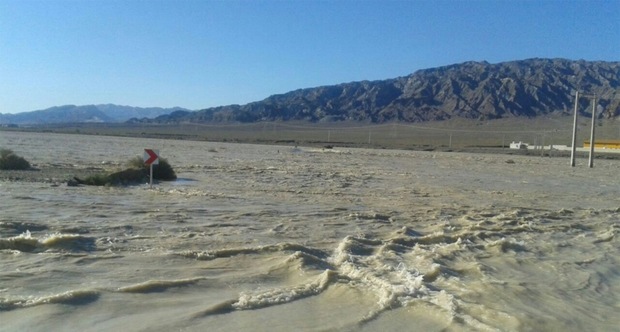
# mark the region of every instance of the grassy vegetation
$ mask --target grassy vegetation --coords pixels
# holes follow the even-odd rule
[[[176,174],[172,167],[169,163],[166,158],[159,158],[159,162],[157,165],[153,165],[153,178],[156,180],[169,181],[173,181],[177,179]],[[133,169],[142,169],[147,175],[149,171],[149,167],[145,164],[142,157],[138,156],[129,160],[128,166]]]
[[[109,181],[108,175],[104,174],[97,174],[95,175],[91,175],[84,179],[79,179],[78,181],[79,183],[87,185],[100,186],[110,185],[111,184]]]
[[[15,154],[12,150],[8,149],[0,149],[0,170],[25,170],[31,167],[30,163],[22,157]]]
[[[81,184],[99,186],[130,185],[144,183],[148,181],[150,171],[149,166],[145,165],[143,159],[138,156],[131,159],[127,162],[128,169],[109,174],[98,174],[82,179],[75,179]],[[159,164],[153,166],[153,180],[170,181],[176,180],[177,177],[175,172],[166,159],[160,157]]]

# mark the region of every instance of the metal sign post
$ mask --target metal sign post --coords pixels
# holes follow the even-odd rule
[[[144,153],[143,158],[145,164],[150,166],[150,181],[149,179],[150,188],[152,188],[153,178],[153,165],[155,165],[159,164],[159,154],[157,150],[149,149],[144,149]]]
[[[153,164],[150,164],[150,179],[149,183],[150,189],[152,189],[153,179]]]

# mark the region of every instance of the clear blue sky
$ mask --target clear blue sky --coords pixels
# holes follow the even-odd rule
[[[166,107],[178,106],[193,109],[232,104],[243,104],[296,89],[355,81],[384,79],[407,75],[417,70],[474,60],[494,63],[536,57],[620,61],[620,0],[594,1],[562,0],[518,1],[509,0],[475,1],[398,1],[300,0],[260,1],[156,0],[0,0],[0,113],[16,113],[69,104],[81,105],[107,103],[145,107],[155,106]]]

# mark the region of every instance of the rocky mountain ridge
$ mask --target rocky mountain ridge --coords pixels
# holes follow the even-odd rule
[[[155,107],[145,108],[107,104],[102,104],[98,105],[85,105],[81,106],[71,105],[57,106],[42,110],[12,114],[0,114],[0,124],[15,124],[19,125],[38,124],[69,123],[103,123],[124,122],[132,118],[142,117],[151,118],[177,111],[186,110],[180,107],[170,108],[165,108]]]
[[[620,62],[612,62],[557,59],[531,59],[491,64],[487,62],[470,62],[416,71],[410,75],[387,80],[354,82],[322,87],[301,89],[268,97],[264,100],[243,105],[231,105],[206,109],[194,112],[178,111],[150,120],[131,120],[135,122],[174,123],[191,122],[231,122],[286,121],[290,120],[319,122],[330,121],[362,121],[374,123],[381,123],[393,121],[418,122],[455,118],[492,119],[511,117],[532,117],[555,113],[570,114],[574,107],[574,91],[602,96],[598,101],[600,117],[611,118],[620,116]],[[587,114],[590,101],[586,98],[580,98],[580,112]]]
[[[604,118],[615,118],[620,116],[620,62],[613,62],[537,58],[493,64],[473,61],[441,67],[419,70],[409,75],[385,80],[352,82],[320,87],[300,89],[281,94],[273,95],[263,100],[242,105],[230,105],[192,111],[178,107],[172,108],[144,108],[109,104],[76,106],[72,105],[59,106],[37,111],[14,114],[0,114],[0,124],[39,124],[96,122],[173,123],[287,121],[329,122],[334,121],[360,121],[372,123],[382,123],[394,121],[417,122],[463,118],[484,120],[512,117],[533,117],[551,114],[569,114],[573,111],[575,91],[598,96],[598,116]],[[581,113],[590,114],[589,98],[581,98],[579,108]]]

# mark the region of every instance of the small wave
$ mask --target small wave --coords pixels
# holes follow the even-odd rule
[[[33,304],[59,304],[80,305],[87,304],[96,301],[100,296],[100,292],[93,290],[77,290],[75,291],[69,291],[59,294],[54,295],[47,297],[41,298],[33,302]]]
[[[524,243],[520,242],[510,239],[502,238],[502,239],[490,242],[485,245],[486,249],[497,248],[502,252],[506,252],[511,251],[518,252],[525,251],[526,247]]]
[[[299,268],[306,267],[311,267],[325,269],[334,269],[331,265],[323,259],[314,255],[300,251],[297,251],[291,255],[286,259],[285,263],[299,262],[300,264]]]
[[[50,249],[63,249],[73,251],[89,251],[95,249],[95,239],[76,234],[51,234],[41,239],[37,239],[28,231],[17,236],[4,239],[0,239],[0,249],[18,250],[22,252],[33,252],[44,251]]]
[[[32,297],[25,299],[0,299],[0,311],[7,311],[22,308],[32,307],[37,305],[50,304],[82,305],[97,301],[99,299],[100,295],[99,291],[93,290],[75,290],[73,291],[69,291],[62,293],[49,296],[39,297]]]
[[[193,251],[185,251],[177,254],[187,258],[193,258],[199,260],[210,260],[218,258],[224,258],[233,257],[239,255],[257,254],[269,252],[299,251],[305,253],[318,257],[326,257],[326,255],[323,251],[307,247],[299,244],[291,243],[281,243],[279,244],[245,248],[233,248],[199,252]]]
[[[574,215],[575,211],[568,209],[561,209],[557,211],[551,211],[543,214],[543,218],[544,217],[548,219],[560,219],[565,218],[565,217]]]
[[[202,311],[192,315],[191,318],[201,318],[206,316],[224,314],[229,313],[235,310],[233,304],[237,302],[237,298],[232,300],[228,300],[214,305]]]
[[[444,290],[440,290],[434,297],[430,299],[430,302],[445,310],[450,313],[453,318],[456,314],[457,310],[457,304],[453,295],[449,294]]]
[[[32,237],[30,231],[25,232],[17,236],[4,239],[0,239],[0,249],[17,250],[23,252],[31,252],[35,251],[40,248],[40,243],[38,239]]]
[[[192,315],[192,318],[200,318],[206,316],[224,314],[239,310],[253,310],[287,303],[304,298],[320,294],[327,289],[329,285],[338,281],[339,277],[337,272],[330,270],[326,270],[313,281],[293,287],[283,288],[278,288],[250,293],[241,293],[237,299],[228,300],[214,305],[198,313]]]
[[[36,200],[38,199],[30,196],[15,196],[12,198],[22,200]]]
[[[609,242],[613,240],[615,236],[615,230],[612,228],[605,232],[597,234],[597,239],[592,242],[595,243]]]
[[[398,236],[391,239],[389,241],[391,244],[395,244],[403,246],[412,247],[418,244],[428,245],[435,244],[447,244],[454,243],[460,240],[464,234],[454,234],[448,235],[441,231],[431,234],[420,236],[414,236],[402,237]]]
[[[94,255],[88,254],[88,256],[80,257],[76,259],[73,263],[73,264],[80,265],[86,265],[99,262],[103,260],[114,259],[122,258],[125,256],[116,254],[111,254],[107,253],[109,254],[99,255]]]
[[[403,227],[395,232],[396,235],[403,235],[411,237],[421,237],[422,235],[422,234],[406,226],[403,226]]]
[[[448,320],[457,323],[464,324],[465,329],[471,328],[475,330],[492,330],[493,328],[472,318],[460,309],[458,304],[460,300],[446,290],[438,287],[437,280],[441,278],[445,271],[451,271],[435,261],[432,257],[453,257],[455,251],[462,251],[471,243],[466,240],[461,240],[461,236],[449,236],[439,233],[418,237],[417,232],[413,232],[408,229],[401,229],[396,235],[409,235],[415,244],[408,248],[413,250],[417,253],[410,257],[404,258],[406,247],[387,241],[374,241],[363,239],[367,246],[376,246],[381,243],[379,250],[374,250],[371,256],[357,255],[351,244],[361,240],[350,236],[342,240],[329,260],[334,263],[334,268],[339,274],[341,280],[348,279],[347,283],[353,287],[369,292],[374,293],[377,298],[377,306],[371,309],[358,321],[361,326],[374,320],[386,311],[406,306],[417,301],[421,301],[433,304],[448,315]],[[457,275],[449,275],[451,280],[459,279]],[[392,247],[398,250],[391,251]]]
[[[293,268],[303,270],[309,268],[318,271],[324,270],[319,276],[290,287],[282,287],[241,293],[237,298],[218,303],[194,315],[193,318],[230,313],[242,310],[252,310],[289,303],[304,298],[321,294],[332,284],[341,283],[365,293],[376,297],[376,305],[370,307],[357,323],[361,326],[371,322],[387,311],[408,306],[413,303],[420,302],[428,303],[448,316],[448,321],[466,328],[479,329],[488,329],[492,327],[469,316],[467,310],[459,307],[461,301],[444,286],[459,282],[462,273],[445,266],[444,259],[449,260],[460,252],[467,249],[524,250],[525,244],[505,239],[489,242],[488,238],[499,235],[467,231],[455,235],[438,232],[424,236],[413,230],[405,227],[391,234],[396,238],[384,240],[362,236],[346,236],[338,244],[330,256],[322,251],[291,243],[245,248],[236,248],[213,251],[184,253],[187,257],[211,259],[246,254],[261,254],[278,251],[294,251],[285,260],[270,271],[285,269],[285,276]],[[483,274],[479,266],[467,266],[477,276]],[[479,240],[487,239],[483,244],[475,245],[463,236]]]
[[[359,286],[376,294],[378,300],[377,307],[373,309],[362,319],[361,324],[373,320],[386,310],[404,306],[414,299],[429,294],[429,290],[424,281],[436,279],[440,273],[439,265],[435,264],[424,264],[429,266],[428,276],[425,280],[425,274],[414,268],[410,268],[396,255],[393,261],[376,257],[380,255],[385,256],[393,245],[382,241],[363,239],[347,236],[340,243],[329,260],[333,263],[339,273],[350,280],[350,284]],[[367,248],[360,250],[360,244],[364,244]]]
[[[48,249],[64,249],[74,251],[91,251],[96,249],[96,244],[95,246],[96,239],[92,237],[87,237],[82,235],[76,234],[62,234],[58,233],[49,235],[45,238],[40,241],[43,246]]]
[[[197,196],[202,197],[209,196],[209,193],[200,190],[194,189],[188,189],[182,188],[176,189],[177,188],[166,191],[167,194],[175,195],[179,195],[187,197],[195,197]]]
[[[357,220],[374,220],[378,221],[391,222],[392,218],[388,215],[378,213],[374,213],[370,212],[372,213],[355,213],[349,214],[349,218],[351,218]]]
[[[400,264],[396,267],[388,265],[376,266],[372,268],[368,268],[358,263],[347,261],[340,266],[339,270],[342,275],[350,279],[350,284],[356,284],[367,290],[374,292],[378,299],[376,308],[372,309],[362,318],[361,323],[365,323],[375,319],[384,311],[400,307],[405,306],[414,299],[428,294],[429,290],[424,283],[424,276],[416,270],[410,271],[404,264]]]
[[[148,293],[161,292],[165,291],[170,288],[182,287],[194,284],[206,278],[193,278],[191,279],[169,280],[152,280],[137,284],[119,288],[118,289],[119,292],[128,293]]]
[[[21,301],[12,300],[4,299],[0,298],[0,312],[4,311],[8,311],[16,309],[20,307],[20,305]]]
[[[242,293],[238,300],[231,304],[232,308],[240,310],[256,309],[289,302],[310,296],[318,294],[325,290],[329,285],[338,279],[338,273],[331,270],[325,270],[317,279],[312,282],[289,288],[278,288],[252,294]]]
[[[332,259],[338,265],[350,259],[352,255],[355,256],[369,256],[375,253],[378,248],[374,247],[382,244],[382,241],[371,241],[354,237],[352,236],[347,236],[341,241],[336,249]]]
[[[45,231],[48,227],[44,225],[39,225],[34,223],[20,222],[6,222],[2,221],[4,222],[0,222],[0,228],[3,232],[7,232],[11,234],[19,234],[24,233],[27,231]]]

